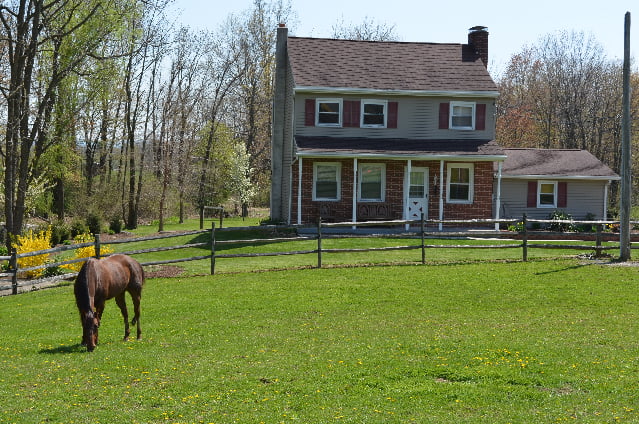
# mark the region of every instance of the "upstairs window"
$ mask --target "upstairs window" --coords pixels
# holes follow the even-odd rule
[[[334,163],[316,162],[314,165],[314,176],[313,181],[314,185],[313,190],[313,200],[324,200],[333,201],[340,200],[341,186],[341,163]]]
[[[304,126],[315,126],[349,128],[389,128],[393,129],[398,127],[398,102],[382,100],[344,100],[340,98],[331,98],[317,99],[309,98],[304,101]]]
[[[387,125],[387,107],[388,103],[386,101],[372,100],[362,100],[362,104],[361,108],[362,112],[361,121],[361,127],[368,128],[385,128]]]
[[[473,130],[482,131],[486,130],[487,110],[487,105],[483,103],[465,102],[444,102],[439,104],[439,112],[438,129],[467,130]]]
[[[452,163],[448,165],[447,172],[447,202],[452,203],[473,203],[473,190],[474,170],[472,164],[462,164]]]
[[[342,99],[317,99],[316,104],[316,122],[317,126],[325,126],[342,127]]]
[[[475,118],[475,103],[469,102],[450,102],[450,119],[449,128],[454,129],[460,129],[473,130],[475,127],[474,116]]]

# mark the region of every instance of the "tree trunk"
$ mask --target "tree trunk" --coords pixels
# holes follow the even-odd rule
[[[58,219],[63,221],[65,218],[65,207],[64,209],[65,197],[64,183],[62,178],[57,178],[55,182],[55,186],[54,188],[53,195],[54,209]]]

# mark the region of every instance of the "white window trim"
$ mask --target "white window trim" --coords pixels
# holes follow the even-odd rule
[[[557,208],[558,192],[558,181],[541,180],[537,180],[537,208],[549,208],[553,209]],[[553,204],[541,204],[541,188],[542,184],[553,184]]]
[[[343,111],[343,99],[339,98],[320,98],[316,100],[315,121],[316,126],[325,127],[342,127],[343,123],[342,119]],[[320,103],[338,103],[339,105],[338,119],[338,123],[320,123],[319,120]]]
[[[361,109],[360,118],[360,128],[387,128],[388,112],[388,101],[384,100],[366,99],[361,101],[360,111]],[[365,116],[364,110],[366,104],[371,104],[382,105],[384,109],[384,121],[382,125],[376,124],[364,124],[364,114]]]
[[[475,119],[476,111],[476,102],[467,102],[451,101],[449,109],[450,109],[449,116],[449,128],[457,130],[474,130],[476,125]],[[472,107],[471,117],[472,121],[472,126],[453,126],[454,107]]]
[[[474,195],[474,165],[471,163],[449,163],[447,166],[446,196],[447,203],[462,204],[472,204]],[[469,169],[469,191],[468,195],[469,197],[467,200],[453,199],[450,198],[451,170],[454,168],[465,168]]]
[[[385,202],[386,180],[386,164],[382,163],[360,163],[358,166],[358,175],[357,200],[360,202]],[[367,199],[362,198],[361,192],[362,174],[362,168],[367,167],[373,167],[373,166],[381,168],[381,199]]]
[[[315,162],[313,165],[313,178],[312,201],[341,201],[341,167],[343,165],[339,162]],[[336,198],[330,198],[316,197],[317,170],[317,166],[335,166],[337,169],[337,189]]]

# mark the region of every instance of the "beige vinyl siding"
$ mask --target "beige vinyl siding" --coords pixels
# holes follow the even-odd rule
[[[473,101],[486,104],[486,130],[481,131],[463,130],[438,130],[439,103],[451,101],[452,99],[440,97],[435,98],[423,97],[386,97],[378,95],[369,97],[353,96],[304,95],[296,95],[294,125],[296,134],[306,136],[353,137],[379,138],[428,139],[481,139],[492,140],[495,136],[494,129],[495,125],[494,121],[495,109],[493,99],[480,99],[456,98],[455,101]],[[398,102],[398,123],[397,128],[345,128],[305,126],[305,99],[328,98],[326,97],[348,100],[374,99],[392,102]]]
[[[603,219],[606,181],[548,179],[554,181],[567,181],[567,207],[557,209],[567,212],[575,219],[584,219],[588,213],[594,214],[596,219]],[[519,219],[526,213],[529,219],[546,219],[556,209],[527,207],[528,182],[533,180],[503,178],[501,185],[501,206],[500,217],[505,219],[512,218]]]

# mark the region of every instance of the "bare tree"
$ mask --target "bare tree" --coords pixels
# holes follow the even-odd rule
[[[543,37],[538,45],[526,48],[520,53],[513,56],[505,73],[498,82],[501,93],[498,103],[497,133],[499,142],[508,146],[530,146],[548,148],[571,148],[588,149],[615,169],[618,169],[618,162],[613,152],[617,151],[619,146],[620,86],[621,70],[618,64],[608,61],[601,47],[592,37],[579,32],[561,32]]]
[[[242,141],[249,156],[246,179],[256,186],[267,181],[270,171],[270,150],[272,88],[275,54],[275,29],[279,23],[288,21],[293,15],[289,1],[266,2],[262,0],[255,0],[252,9],[242,17],[236,31],[242,47],[241,70],[238,88],[233,93],[233,98],[231,102],[233,120],[231,124],[238,138]],[[249,196],[239,193],[233,193],[245,200],[241,202],[243,216],[247,216]],[[245,187],[244,184],[236,187]]]
[[[167,197],[173,179],[173,175],[177,173],[180,203],[180,222],[184,221],[184,198],[185,182],[189,181],[190,157],[195,148],[194,115],[195,108],[200,102],[204,88],[199,77],[200,65],[199,61],[202,45],[201,41],[183,27],[176,35],[173,45],[171,64],[162,99],[161,128],[156,144],[155,152],[158,174],[161,184],[161,192],[159,206],[159,231],[163,231]]]
[[[212,195],[210,178],[211,174],[210,166],[213,159],[214,144],[217,138],[220,127],[223,123],[228,98],[234,89],[244,69],[240,66],[242,55],[242,44],[232,29],[238,25],[236,21],[231,17],[217,33],[209,35],[205,48],[206,53],[203,63],[203,71],[208,78],[206,84],[210,87],[204,100],[205,132],[200,160],[201,166],[199,170],[200,174],[197,198],[196,202],[199,210],[200,218],[200,227],[203,228],[204,208],[207,204],[207,199]]]
[[[154,2],[144,2],[140,4],[140,12],[129,17],[127,62],[125,67],[124,80],[125,101],[124,110],[126,145],[124,152],[127,159],[128,181],[128,190],[122,189],[123,200],[122,204],[126,227],[131,230],[138,227],[138,214],[142,190],[142,184],[144,160],[149,130],[154,132],[155,128],[149,128],[150,118],[153,113],[151,109],[157,105],[153,100],[154,91],[153,86],[156,80],[156,73],[161,62],[165,51],[166,28],[162,13],[167,3],[162,0],[158,0]],[[139,128],[141,114],[144,114],[143,128]],[[141,141],[139,158],[137,151],[137,143]]]
[[[400,38],[396,32],[396,28],[395,24],[391,25],[377,22],[373,19],[366,16],[360,24],[346,23],[343,18],[332,26],[332,38],[371,41],[398,41]]]
[[[69,75],[78,70],[112,29],[112,22],[99,1],[73,0],[16,0],[10,3],[0,3],[1,36],[5,45],[3,60],[9,65],[9,75],[1,82],[0,89],[6,101],[6,127],[4,148],[2,152],[5,162],[4,187],[6,227],[10,234],[21,234],[25,211],[27,190],[41,156],[57,141],[50,135],[50,128],[61,85]]]

